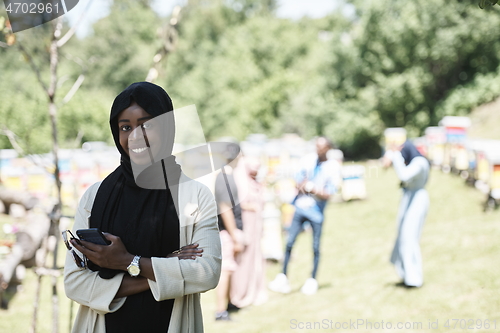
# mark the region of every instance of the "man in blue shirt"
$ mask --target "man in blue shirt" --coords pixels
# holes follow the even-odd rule
[[[301,161],[301,168],[296,180],[299,192],[293,203],[295,208],[295,212],[293,218],[289,231],[282,273],[278,274],[274,280],[269,284],[269,288],[274,291],[284,293],[289,293],[291,289],[287,276],[287,270],[291,252],[298,234],[302,231],[304,222],[308,221],[312,227],[314,260],[312,273],[310,278],[306,281],[301,290],[305,294],[311,295],[316,293],[318,286],[316,278],[320,255],[320,241],[325,208],[330,195],[334,194],[339,183],[340,179],[340,165],[335,161],[327,159],[327,152],[332,146],[329,140],[324,137],[319,137],[316,141],[316,154],[311,154],[304,157]]]

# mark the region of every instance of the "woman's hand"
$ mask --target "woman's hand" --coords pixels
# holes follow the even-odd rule
[[[394,153],[394,151],[390,149],[388,149],[385,153],[382,159],[382,164],[384,168],[388,168],[392,165],[392,161]]]
[[[112,243],[108,245],[98,245],[87,241],[79,240],[80,245],[73,238],[70,243],[90,260],[97,265],[104,268],[122,270],[126,270],[128,265],[130,264],[134,257],[134,255],[130,254],[119,237],[108,233],[104,233],[104,236]]]
[[[181,247],[180,249],[173,252],[167,255],[167,258],[176,257],[180,259],[181,260],[189,259],[193,260],[197,257],[201,257],[202,255],[203,249],[199,248],[199,244],[194,243],[196,244],[191,244]]]

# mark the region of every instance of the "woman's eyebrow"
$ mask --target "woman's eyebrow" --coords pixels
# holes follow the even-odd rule
[[[140,121],[150,119],[155,117],[150,116],[146,116],[148,117],[143,117],[136,120]],[[130,120],[126,119],[122,119],[117,122],[130,122]]]

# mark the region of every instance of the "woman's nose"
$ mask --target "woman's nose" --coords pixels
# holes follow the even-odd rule
[[[140,127],[135,127],[137,128],[133,129],[129,136],[129,140],[136,140],[142,137],[142,135]]]

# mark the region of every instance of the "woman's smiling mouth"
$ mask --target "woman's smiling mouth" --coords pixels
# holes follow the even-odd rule
[[[146,149],[147,151],[147,147],[142,147],[144,148],[130,148],[131,151],[137,154],[144,152]]]

